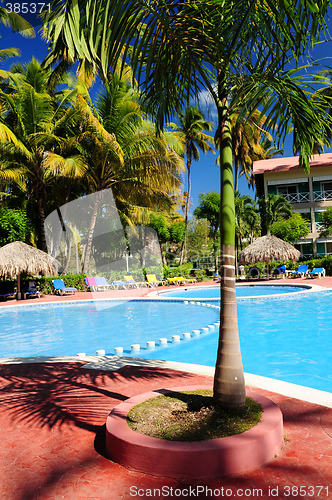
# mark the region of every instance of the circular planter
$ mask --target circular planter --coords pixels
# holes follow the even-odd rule
[[[190,442],[169,441],[143,435],[130,429],[126,420],[128,412],[136,405],[153,397],[175,391],[187,391],[210,388],[211,387],[182,387],[166,390],[148,392],[129,399],[115,407],[109,415],[106,424],[106,449],[109,457],[114,461],[126,467],[152,475],[176,478],[215,478],[243,472],[260,466],[275,457],[283,444],[283,424],[281,412],[277,405],[267,398],[248,390],[246,394],[262,405],[263,411],[261,422],[249,430],[233,436],[202,441]]]

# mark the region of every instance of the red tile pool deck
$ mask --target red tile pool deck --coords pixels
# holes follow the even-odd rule
[[[83,368],[84,363],[0,364],[0,473],[0,500],[68,500],[99,500],[141,498],[275,498],[279,499],[294,498],[315,499],[332,498],[332,409],[256,388],[255,391],[272,399],[281,408],[284,419],[285,444],[280,454],[264,466],[246,473],[213,480],[177,480],[152,476],[132,471],[110,461],[105,455],[104,445],[106,417],[113,407],[130,397],[152,390],[202,384],[213,386],[211,377],[152,367],[125,366],[117,371],[92,370]],[[332,278],[310,280],[320,286],[332,288]],[[88,298],[87,292],[74,295],[73,299]],[[291,279],[292,283],[309,282],[309,280]],[[45,301],[50,297],[43,297],[28,302]],[[139,293],[144,294],[150,290],[142,289]],[[59,300],[69,300],[69,296]]]
[[[282,410],[284,419],[285,445],[279,456],[263,466],[250,472],[216,480],[204,480],[178,481],[171,479],[153,477],[153,469],[150,475],[130,471],[104,457],[104,442],[106,417],[112,408],[129,397],[155,389],[200,384],[212,385],[212,378],[175,371],[155,368],[126,366],[115,372],[82,369],[81,363],[0,365],[0,433],[1,437],[0,464],[1,475],[0,480],[1,500],[57,499],[84,500],[128,499],[134,497],[150,498],[149,490],[158,489],[170,492],[170,488],[183,491],[177,497],[184,498],[188,489],[193,487],[197,493],[205,488],[216,490],[232,491],[232,498],[272,498],[271,491],[278,492],[273,498],[300,498],[300,494],[293,494],[302,487],[302,498],[332,498],[332,458],[331,454],[332,432],[331,425],[332,409],[256,389],[255,391],[271,398]],[[198,497],[208,499],[209,495],[204,491]],[[244,495],[245,491],[252,492],[252,496]]]

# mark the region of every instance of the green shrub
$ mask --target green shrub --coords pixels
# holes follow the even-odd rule
[[[44,277],[32,278],[36,283],[39,290],[44,294],[53,294],[53,286],[52,281],[55,279],[63,279],[66,286],[70,287],[74,287],[80,291],[84,290],[84,280],[85,274],[81,273],[82,274],[69,274],[56,276]]]

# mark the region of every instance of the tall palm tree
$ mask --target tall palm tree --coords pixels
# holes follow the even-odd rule
[[[191,171],[192,161],[199,161],[200,157],[199,149],[205,153],[214,151],[209,144],[214,144],[213,138],[203,132],[206,131],[213,131],[213,122],[205,120],[203,112],[195,106],[187,106],[184,111],[179,112],[179,126],[174,126],[175,130],[178,130],[183,138],[185,145],[185,150],[187,173],[187,185],[185,211],[185,226],[187,230],[191,190]],[[179,264],[182,264],[184,257],[186,240],[182,243]]]
[[[23,67],[15,66],[12,72],[6,72],[8,81],[7,92],[0,91],[0,100],[3,110],[0,120],[0,136],[1,168],[2,172],[14,172],[18,175],[23,175],[24,180],[22,187],[26,192],[30,203],[37,207],[40,236],[40,246],[42,250],[47,251],[45,232],[46,205],[50,197],[50,187],[56,188],[55,178],[66,177],[70,178],[82,176],[87,168],[84,156],[79,152],[74,127],[79,112],[70,104],[75,91],[66,89],[57,90],[55,86],[50,86],[49,72],[42,69],[37,61],[33,60]]]
[[[245,400],[245,387],[238,333],[235,285],[235,225],[231,115],[239,112],[239,120],[250,115],[261,106],[262,115],[267,114],[266,131],[273,131],[278,123],[276,134],[283,140],[293,122],[293,149],[300,154],[300,165],[309,170],[309,157],[318,138],[326,132],[323,126],[326,115],[320,101],[310,102],[309,95],[304,91],[305,81],[312,81],[312,76],[300,79],[294,70],[286,70],[292,60],[297,64],[301,57],[319,38],[326,23],[324,17],[331,6],[331,0],[235,0],[231,1],[221,0],[165,0],[161,1],[139,0],[81,0],[79,13],[76,0],[53,0],[51,13],[45,16],[46,37],[51,46],[50,58],[94,61],[105,79],[121,58],[126,62],[130,58],[134,76],[143,89],[159,128],[183,107],[191,96],[198,97],[202,89],[208,92],[216,107],[218,118],[218,139],[220,147],[221,182],[221,204],[220,211],[221,233],[221,324],[214,385],[215,402],[225,407],[243,407]]]
[[[85,112],[94,133],[87,136],[88,142],[85,146],[89,154],[89,168],[86,175],[90,192],[97,192],[94,213],[96,217],[98,209],[98,192],[111,187],[120,215],[128,222],[143,222],[144,214],[148,214],[150,210],[167,206],[171,207],[173,201],[171,195],[179,191],[181,186],[181,173],[184,168],[183,161],[178,153],[183,153],[183,145],[180,137],[172,132],[156,135],[154,124],[145,116],[139,103],[139,95],[129,83],[115,74],[98,97],[95,105],[96,117],[85,102]],[[84,272],[88,268],[95,222],[92,217],[88,235],[88,240],[83,267]],[[109,142],[112,137],[116,143]],[[83,128],[87,125],[83,121]]]

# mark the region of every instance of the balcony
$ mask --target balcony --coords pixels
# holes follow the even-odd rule
[[[315,228],[316,232],[320,233],[324,228],[324,225],[323,224],[319,222],[315,222]]]
[[[303,193],[290,193],[282,195],[287,199],[287,201],[290,203],[302,203],[309,202],[310,200],[310,194],[309,192],[305,192]]]
[[[314,194],[314,201],[332,201],[332,190],[328,190],[324,191],[315,191]]]

